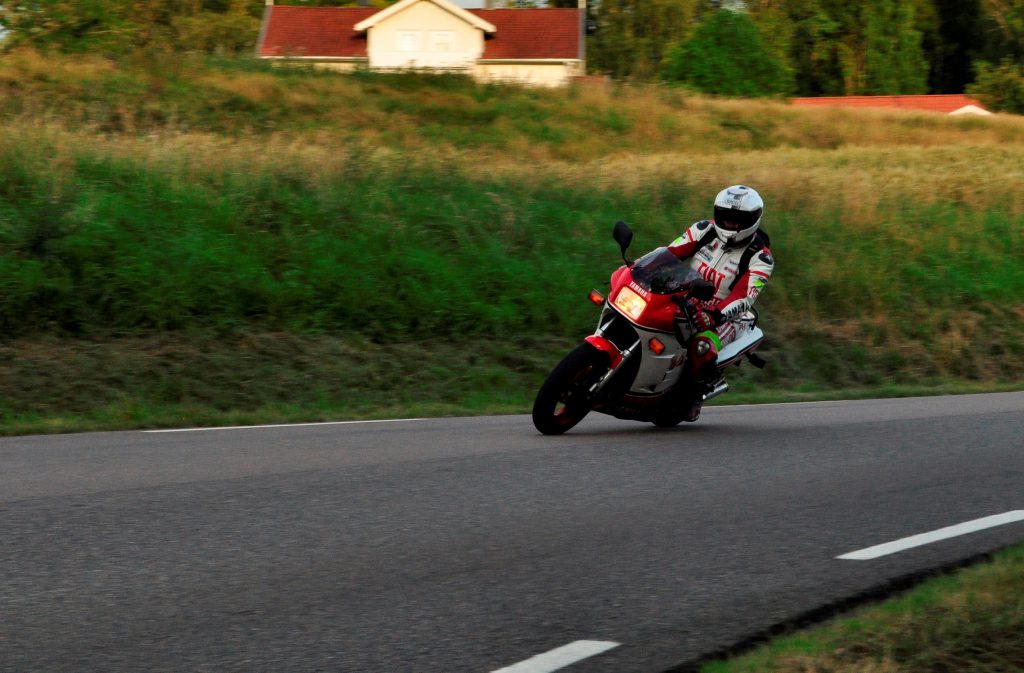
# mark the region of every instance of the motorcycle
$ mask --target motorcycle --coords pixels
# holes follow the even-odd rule
[[[751,311],[749,329],[743,330],[742,336],[721,350],[716,361],[708,340],[699,336],[693,320],[695,302],[712,300],[716,287],[665,247],[655,249],[632,263],[626,256],[634,232],[621,220],[613,228],[613,237],[619,245],[624,264],[611,275],[611,290],[607,297],[592,289],[589,299],[602,308],[596,331],[570,352],[552,370],[536,396],[532,412],[534,425],[542,434],[559,435],[578,424],[591,410],[623,419],[651,422],[658,427],[672,427],[686,420],[688,401],[698,394],[706,401],[729,391],[723,373],[728,367],[741,364],[744,357],[760,369],[766,362],[754,353],[764,339],[763,331],[756,326],[757,314]]]

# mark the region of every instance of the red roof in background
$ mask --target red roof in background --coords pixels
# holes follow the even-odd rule
[[[947,95],[915,95],[820,97],[791,99],[791,103],[796,106],[815,107],[897,108],[902,109],[941,112],[947,114],[969,105],[984,109],[984,105],[976,99],[962,94],[949,94]]]
[[[275,5],[267,8],[269,12],[264,38],[259,47],[259,56],[295,56],[364,57],[368,56],[366,35],[354,31],[353,26],[382,10],[370,8],[301,7]],[[491,59],[579,58],[579,9],[544,8],[540,9],[474,9],[466,10],[497,27],[496,33],[486,37],[483,58]]]
[[[367,57],[367,42],[365,34],[354,32],[353,26],[381,10],[374,8],[302,7],[275,5],[269,7],[265,34],[259,49],[259,56],[315,56],[338,57]]]
[[[466,10],[494,25],[498,30],[486,38],[483,59],[550,58],[579,58],[580,18],[579,10],[570,8],[543,8],[539,9],[472,9]]]

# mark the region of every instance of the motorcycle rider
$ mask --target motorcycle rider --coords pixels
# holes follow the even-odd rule
[[[767,234],[760,230],[764,205],[757,191],[745,185],[733,185],[721,191],[714,200],[714,219],[696,222],[681,236],[672,242],[668,249],[681,259],[691,259],[690,266],[716,287],[712,300],[693,302],[690,314],[699,334],[690,340],[689,358],[694,384],[680,391],[686,411],[684,419],[689,422],[697,421],[702,407],[704,393],[712,388],[718,377],[717,356],[721,349],[753,328],[757,316],[750,309],[772,274],[774,263]]]

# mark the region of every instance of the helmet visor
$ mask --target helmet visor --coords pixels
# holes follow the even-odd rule
[[[753,211],[746,211],[715,206],[714,211],[714,220],[716,225],[725,230],[737,232],[747,229],[754,225],[760,218],[762,213],[762,209],[758,209]]]

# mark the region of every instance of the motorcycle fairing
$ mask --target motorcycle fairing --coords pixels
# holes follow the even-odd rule
[[[612,370],[617,368],[623,359],[623,355],[617,347],[605,337],[597,335],[591,335],[585,338],[585,341],[609,356]]]
[[[588,342],[612,356],[612,368],[618,368],[624,358],[640,360],[628,392],[640,395],[655,395],[668,391],[679,379],[684,369],[679,365],[685,360],[685,351],[681,344],[673,337],[666,338],[666,333],[660,330],[644,328],[631,321],[617,309],[608,305],[599,322],[597,333],[586,338]],[[657,338],[666,347],[660,355],[653,352],[648,345],[652,338]]]

